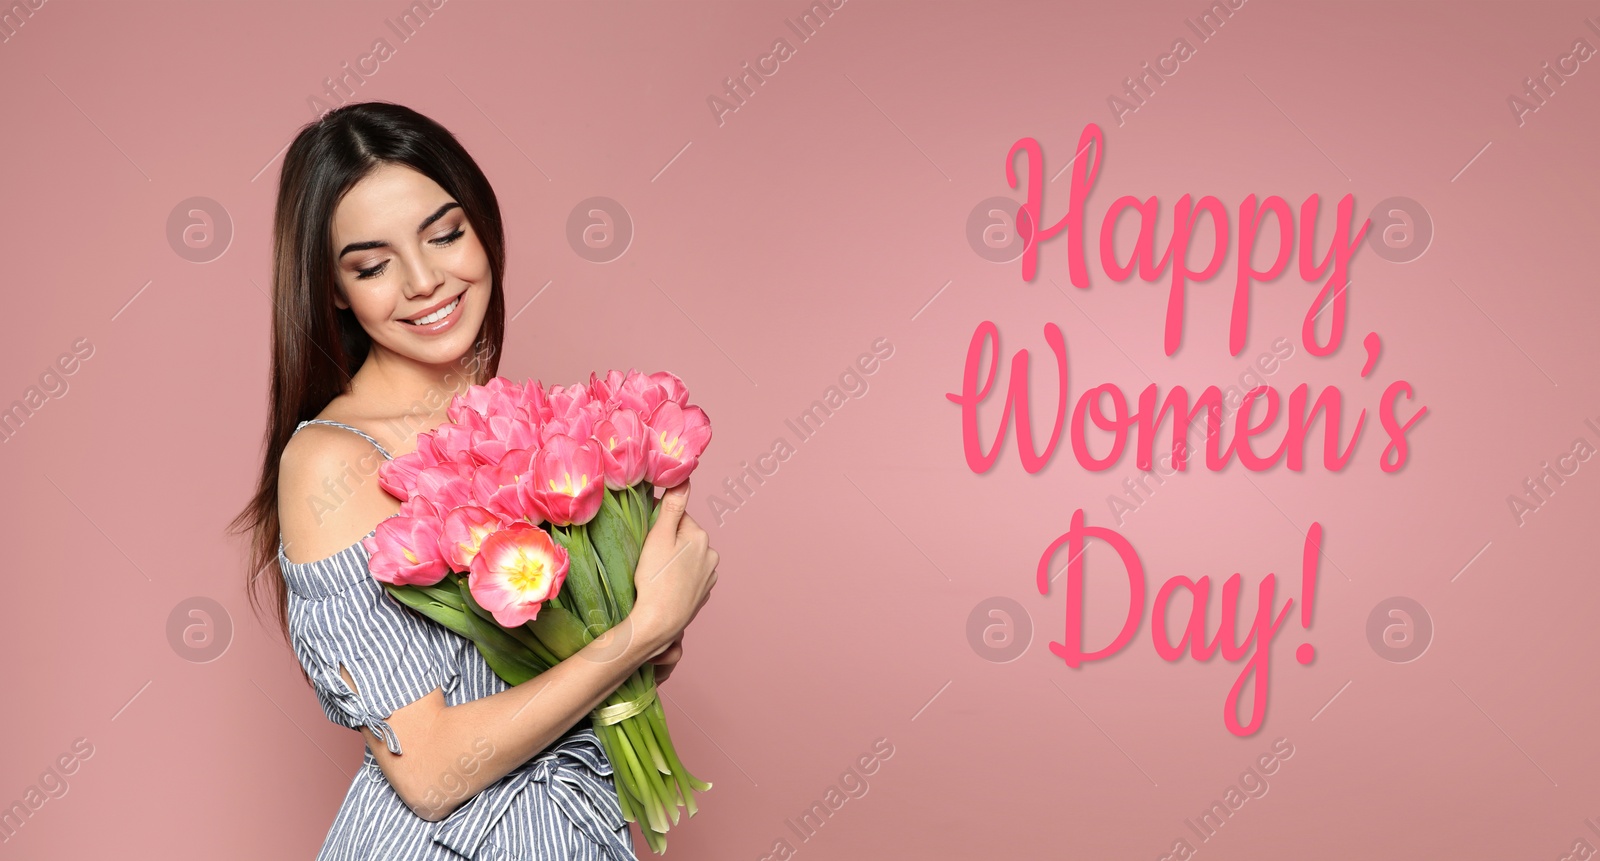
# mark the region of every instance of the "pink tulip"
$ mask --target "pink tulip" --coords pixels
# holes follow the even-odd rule
[[[418,435],[416,449],[412,452],[384,462],[379,467],[379,485],[399,500],[409,499],[413,495],[417,477],[422,469],[436,465],[445,460],[438,452],[434,445],[432,432],[424,432]]]
[[[483,387],[495,392],[503,392],[514,396],[520,393],[521,386],[504,377],[497,376],[490,379]]]
[[[675,403],[681,407],[688,406],[688,391],[680,379],[670,372],[662,371],[646,376],[631,368],[625,376],[614,371],[609,372],[605,380],[594,379],[593,385],[597,387],[597,397],[614,406],[632,409],[648,424],[661,406],[666,403]]]
[[[488,462],[473,451],[475,445],[487,436],[486,431],[474,429],[469,425],[460,425],[447,423],[441,425],[434,430],[434,447],[442,459],[455,462],[467,466],[474,467]]]
[[[539,447],[547,446],[552,438],[559,436],[582,440],[591,437],[594,431],[595,418],[584,410],[579,410],[570,417],[553,417],[539,429],[540,438]]]
[[[619,370],[611,369],[603,378],[591,372],[589,388],[593,398],[602,402],[607,411],[615,410],[621,406],[618,400],[617,394],[627,376]],[[637,374],[637,371],[630,371],[631,374]]]
[[[513,523],[485,538],[471,564],[468,581],[469,589],[475,600],[492,614],[498,624],[508,628],[518,627],[536,618],[542,603],[558,593],[566,577],[569,563],[567,551],[552,540],[544,530],[526,523]]]
[[[577,384],[570,386],[556,386],[549,391],[549,405],[550,415],[540,429],[541,442],[547,441],[557,433],[577,439],[584,439],[592,434],[594,423],[604,416],[607,411],[603,403],[594,399],[586,385]]]
[[[660,406],[655,415],[647,424],[649,431],[646,459],[645,479],[655,486],[670,488],[680,484],[693,470],[711,438],[711,429],[708,418],[700,408],[695,406],[683,407],[672,401],[667,401]]]
[[[476,392],[477,387],[472,387],[465,392],[455,395],[451,400],[446,410],[447,420],[454,423],[460,423],[464,421],[467,414],[474,413],[480,415],[486,415],[486,404],[487,394],[481,395]]]
[[[553,415],[558,417],[567,416],[583,408],[593,397],[588,387],[582,384],[574,384],[569,386],[553,386],[548,393],[549,405]]]
[[[486,384],[469,386],[467,390],[454,396],[447,411],[450,422],[461,423],[466,413],[472,412],[482,417],[508,414],[523,399],[522,387],[503,377],[494,377]]]
[[[648,422],[665,398],[664,392],[649,385],[649,380],[636,370],[631,370],[613,386],[610,381],[615,378],[608,373],[607,391],[609,395],[608,399],[619,407],[631,409],[638,413],[643,421]]]
[[[540,440],[539,426],[529,420],[526,408],[519,406],[513,408],[509,414],[489,416],[486,420],[488,432],[496,440],[503,443],[505,450],[536,448]]]
[[[437,430],[441,435],[442,444],[448,446],[451,452],[449,460],[472,466],[497,463],[509,447],[497,435],[489,419],[468,408],[462,412],[460,419]]]
[[[379,485],[392,496],[401,500],[409,499],[416,484],[417,476],[425,465],[420,457],[412,453],[386,461],[379,466],[378,475]]]
[[[526,449],[512,449],[498,464],[480,467],[473,473],[471,481],[471,496],[476,505],[489,510],[506,522],[522,520],[536,524],[544,520],[543,512],[530,504],[519,485],[531,480],[534,452]]]
[[[399,510],[400,516],[427,520],[442,521],[443,516],[448,512],[449,508],[437,508],[425,495],[417,494],[401,504]]]
[[[660,391],[664,401],[669,401],[684,407],[688,406],[688,390],[682,380],[673,373],[666,371],[658,371],[648,376],[651,385]]]
[[[472,409],[458,410],[459,417],[451,417],[449,422],[458,427],[462,427],[477,431],[487,431],[488,427],[486,416]]]
[[[478,554],[484,540],[505,526],[506,522],[493,512],[476,506],[467,505],[455,508],[446,515],[443,521],[439,543],[442,555],[454,571],[467,572],[473,560]]]
[[[535,426],[540,425],[550,417],[551,413],[547,393],[544,388],[542,382],[531,381],[523,387],[518,405],[525,409],[529,418]]]
[[[619,408],[595,425],[594,437],[600,444],[606,486],[613,490],[620,490],[638,483],[644,478],[646,466],[646,450],[648,431],[636,411],[626,408]]]
[[[416,487],[416,495],[430,502],[441,514],[461,505],[474,504],[471,482],[475,468],[452,462],[447,462],[426,468],[419,474]]]
[[[559,433],[549,439],[533,458],[532,480],[522,484],[528,503],[544,513],[546,520],[555,525],[583,524],[593,518],[601,504],[605,486],[601,444],[591,437],[580,440]]]
[[[439,546],[440,522],[433,517],[410,517],[401,515],[388,518],[379,523],[373,535],[362,542],[369,556],[369,567],[376,581],[398,585],[432,585],[438,583],[450,570]]]

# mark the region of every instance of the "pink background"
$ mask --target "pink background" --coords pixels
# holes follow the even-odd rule
[[[1589,461],[1519,527],[1505,500],[1600,421],[1594,276],[1598,72],[1590,61],[1519,127],[1505,100],[1592,30],[1596,4],[1246,4],[1206,43],[1184,26],[1202,1],[1142,5],[848,2],[806,43],[786,28],[804,2],[532,5],[451,0],[405,42],[386,26],[404,4],[93,3],[53,0],[2,43],[7,320],[0,405],[19,398],[80,337],[96,352],[0,450],[10,575],[0,639],[7,661],[0,803],[16,802],[79,737],[95,752],[0,850],[0,857],[311,857],[362,755],[359,735],[327,723],[286,646],[248,612],[242,544],[221,531],[254,487],[265,411],[270,221],[280,152],[312,114],[306,99],[383,37],[396,49],[356,94],[411,105],[454,130],[494,182],[506,216],[510,257],[505,375],[565,384],[608,366],[675,370],[716,426],[690,505],[722,554],[721,587],[688,634],[683,667],[662,689],[684,760],[713,783],[700,815],[671,834],[670,858],[761,859],[785,838],[801,858],[1161,858],[1180,839],[1216,858],[1561,858],[1580,838],[1599,846],[1600,738],[1596,738],[1594,524],[1600,501],[1600,461]],[[1063,592],[1036,592],[1037,558],[1081,506],[1098,526],[1133,463],[1086,473],[1065,448],[1036,476],[1019,468],[1014,438],[989,474],[967,469],[955,405],[968,338],[982,320],[999,325],[1002,350],[1049,358],[1041,327],[1054,320],[1067,335],[1072,388],[1229,385],[1279,335],[1296,347],[1269,383],[1340,387],[1354,411],[1399,378],[1431,412],[1412,432],[1410,465],[1385,475],[1375,409],[1346,470],[1190,471],[1160,487],[1120,527],[1144,559],[1150,596],[1168,577],[1243,574],[1251,589],[1268,570],[1297,585],[1302,528],[1322,522],[1326,553],[1311,632],[1291,613],[1273,646],[1271,706],[1261,733],[1236,739],[1219,718],[1238,664],[1158,659],[1145,612],[1136,640],[1112,659],[1071,671],[1046,645],[1063,637]],[[1298,342],[1299,319],[1316,291],[1293,274],[1256,289],[1248,346],[1230,358],[1225,333],[1235,263],[1191,291],[1184,348],[1170,359],[1160,349],[1166,285],[1107,280],[1091,250],[1092,290],[1069,286],[1064,240],[1045,245],[1036,282],[978,256],[963,233],[974,204],[1007,193],[1003,156],[1016,138],[1037,137],[1054,176],[1089,121],[1108,136],[1089,224],[1120,194],[1161,197],[1164,232],[1178,196],[1216,194],[1232,214],[1245,194],[1355,196],[1360,217],[1390,196],[1418,202],[1435,228],[1427,252],[1405,265],[1357,254],[1343,350],[1317,359]],[[636,234],[622,257],[600,266],[575,254],[564,228],[575,203],[596,195],[625,206]],[[1395,595],[1425,606],[1435,633],[1422,658],[1394,664],[1367,640],[1368,614]],[[204,265],[181,258],[165,234],[169,212],[196,195],[218,202],[233,224],[231,244]],[[221,602],[234,628],[221,658],[194,664],[167,641],[168,614],[197,595]],[[1020,603],[1032,638],[1019,660],[995,664],[967,636],[968,614],[996,595]],[[803,443],[786,427],[880,337],[895,347],[869,384]],[[1296,752],[1208,843],[1186,828],[1280,737]],[[787,828],[882,737],[895,753],[809,842]],[[1181,36],[1197,52],[1120,128],[1105,100]],[[1121,576],[1104,547],[1090,553],[1089,643],[1107,643],[1127,610]],[[784,36],[798,51],[720,127],[705,99]],[[798,452],[720,524],[711,496],[781,436]],[[1053,412],[1047,361],[1034,372],[1041,431]],[[1367,331],[1385,342],[1374,377],[1358,379]],[[1066,210],[1067,174],[1045,196],[1051,221]],[[1319,650],[1310,668],[1292,660],[1306,640]]]

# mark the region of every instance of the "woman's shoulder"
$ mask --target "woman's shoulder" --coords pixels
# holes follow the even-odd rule
[[[378,469],[386,459],[370,442],[344,428],[308,423],[290,438],[280,458],[278,508],[285,557],[293,563],[319,560],[351,547],[373,530],[377,523],[399,510],[399,503],[378,485]]]

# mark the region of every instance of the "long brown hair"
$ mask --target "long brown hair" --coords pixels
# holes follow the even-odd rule
[[[349,387],[351,378],[366,357],[372,342],[351,311],[334,305],[336,275],[331,228],[335,207],[348,190],[382,164],[405,165],[430,178],[459,203],[488,256],[493,284],[487,314],[470,354],[476,384],[496,376],[506,320],[502,287],[505,264],[504,229],[496,195],[479,167],[449,130],[410,108],[382,101],[342,105],[302,128],[288,148],[280,174],[273,231],[273,281],[272,366],[263,462],[256,493],[227,531],[251,535],[246,593],[257,618],[261,616],[260,590],[264,580],[278,630],[289,640],[286,587],[277,558],[280,529],[278,498],[280,457],[299,422],[313,418]]]

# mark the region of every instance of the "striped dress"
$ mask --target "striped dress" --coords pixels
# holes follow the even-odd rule
[[[354,861],[358,859],[524,861],[567,858],[576,861],[637,861],[628,824],[621,815],[610,764],[586,715],[546,749],[464,803],[439,823],[422,819],[398,796],[368,749],[334,820],[316,861]],[[288,615],[292,646],[330,722],[352,728],[368,726],[393,754],[403,754],[401,743],[385,721],[394,711],[440,688],[451,706],[507,690],[508,685],[492,672],[472,642],[396,602],[370,574],[367,551],[360,541],[316,562],[293,563],[285,556],[280,535],[278,559],[288,590]],[[443,773],[435,779],[432,798],[458,797],[460,776],[477,768],[477,757],[489,753],[485,741],[453,762],[461,774]],[[392,457],[369,434],[335,421],[302,422],[333,425],[362,435],[388,460]],[[340,665],[348,669],[358,692],[352,692],[339,674]]]

